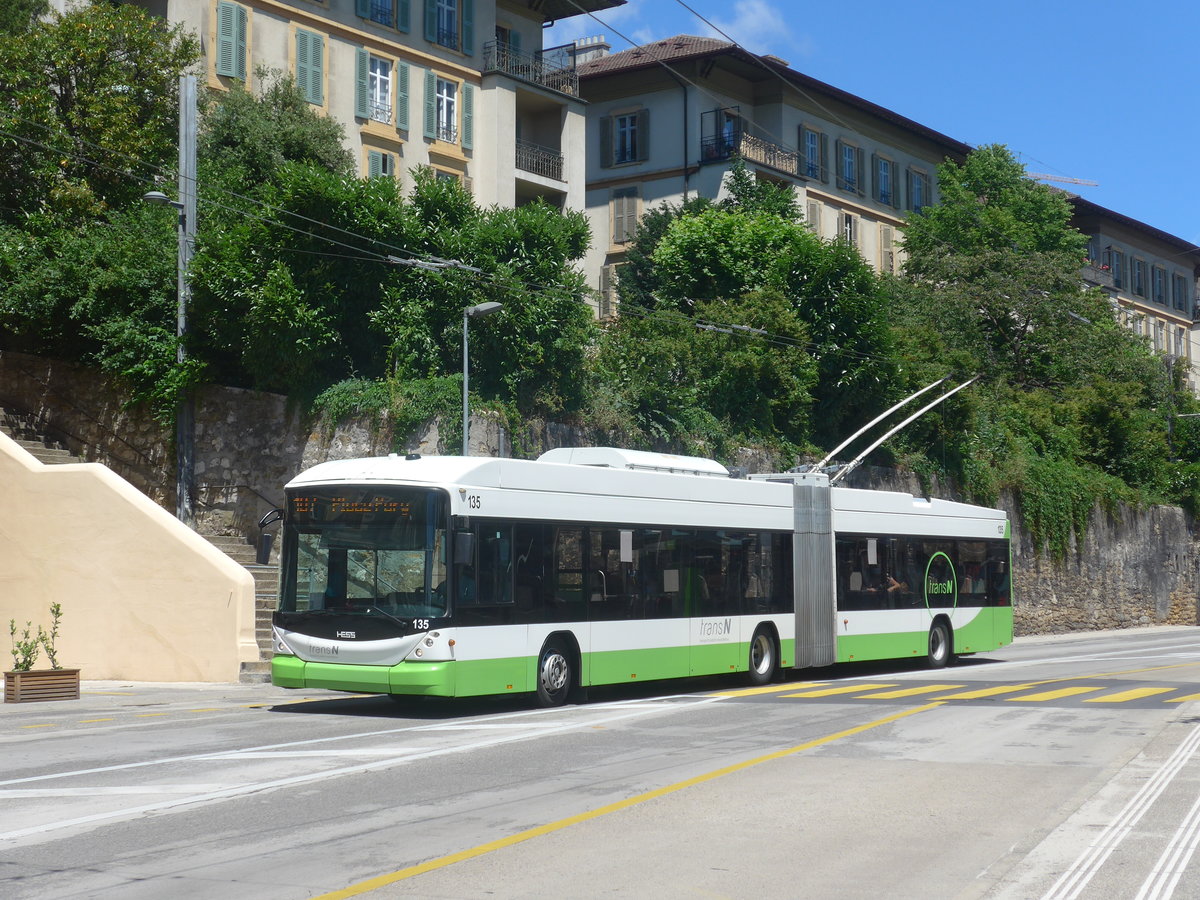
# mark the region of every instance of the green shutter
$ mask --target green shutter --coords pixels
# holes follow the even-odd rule
[[[369,67],[370,55],[366,49],[357,47],[356,52],[355,81],[355,117],[370,118],[369,85]]]
[[[296,36],[296,78],[298,86],[308,102],[317,105],[323,104],[323,39],[320,35],[297,29]]]
[[[248,13],[245,7],[237,6],[235,15],[234,30],[234,53],[235,63],[234,68],[235,76],[245,82],[247,75],[247,49]]]
[[[473,23],[474,15],[474,0],[462,0],[461,4],[462,10],[462,45],[461,49],[464,54],[469,56],[473,55],[474,39],[474,27]]]
[[[397,0],[396,7],[396,28],[401,31],[407,33],[410,29],[410,4],[409,0]]]
[[[427,70],[425,74],[424,111],[424,137],[431,139],[436,139],[436,77],[433,71]]]
[[[383,172],[383,155],[380,151],[368,150],[368,178],[376,178],[381,176]]]
[[[463,149],[473,149],[473,114],[474,86],[464,83],[462,98],[463,102],[462,119],[462,139],[461,144]]]
[[[408,130],[409,126],[409,65],[399,62],[396,66],[396,127],[400,130]]]
[[[424,22],[425,40],[432,42],[437,42],[437,23],[436,0],[425,0],[424,7]]]
[[[371,0],[356,0],[355,7],[356,16],[363,18],[370,18],[371,14]]]
[[[649,113],[648,109],[642,109],[638,111],[636,120],[637,136],[638,145],[637,150],[636,159],[640,161],[646,161],[649,157],[649,140],[650,136],[649,127]]]
[[[216,75],[236,78],[235,59],[235,24],[236,8],[233,3],[225,2],[220,2],[217,7],[217,24]]]
[[[872,192],[872,198],[877,201],[881,201],[881,189],[879,173],[879,159],[877,155],[873,153],[871,157],[872,183],[873,181]]]
[[[513,54],[520,54],[521,50],[521,37],[520,33],[514,30],[510,30],[509,35],[509,48]]]

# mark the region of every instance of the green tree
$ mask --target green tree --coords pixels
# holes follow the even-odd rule
[[[73,7],[42,20],[19,38],[0,42],[0,221],[29,228],[29,216],[45,215],[56,221],[79,221],[141,196],[145,183],[176,155],[178,75],[198,60],[199,48],[195,39],[132,5],[99,4]]]
[[[0,35],[18,35],[28,31],[34,26],[38,19],[47,14],[50,9],[49,0],[9,0],[0,7]]]

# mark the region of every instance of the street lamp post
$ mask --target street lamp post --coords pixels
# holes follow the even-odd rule
[[[197,88],[195,75],[181,75],[179,83],[180,119],[179,126],[179,200],[172,200],[160,191],[147,192],[143,198],[148,203],[172,206],[178,213],[177,292],[177,362],[182,367],[187,358],[184,339],[188,329],[187,319],[190,294],[188,271],[195,243],[197,194],[196,187],[196,107]],[[180,400],[176,416],[177,471],[176,498],[176,515],[179,520],[190,527],[194,525],[195,504],[194,491],[194,414],[193,399],[189,391]]]
[[[463,456],[470,456],[469,437],[469,375],[468,352],[468,320],[489,315],[501,309],[503,304],[493,301],[489,301],[464,309],[463,316],[463,393],[462,397],[463,419]]]

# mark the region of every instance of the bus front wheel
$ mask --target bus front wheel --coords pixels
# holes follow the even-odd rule
[[[942,621],[935,621],[930,630],[928,640],[927,662],[929,667],[937,669],[945,667],[951,659],[951,637],[947,624]]]
[[[749,653],[748,680],[751,685],[760,686],[768,684],[774,676],[777,662],[775,644],[771,634],[763,628],[759,628],[750,642]]]
[[[550,642],[545,645],[539,658],[537,680],[537,692],[538,704],[543,707],[552,707],[561,705],[566,701],[572,685],[572,673],[571,658],[565,647],[558,643]]]

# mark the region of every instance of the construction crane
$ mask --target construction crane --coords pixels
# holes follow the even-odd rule
[[[1098,186],[1098,182],[1090,180],[1039,173],[1027,172],[1026,176],[1031,179],[1042,181],[1046,181],[1091,186]]]

